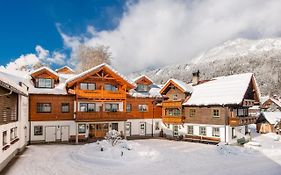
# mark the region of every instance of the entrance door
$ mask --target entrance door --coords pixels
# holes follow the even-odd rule
[[[178,136],[178,129],[179,129],[178,125],[174,125],[173,128],[173,134],[174,136]]]
[[[109,129],[108,126],[109,126],[108,123],[102,123],[100,124],[90,124],[90,130],[89,132],[91,133],[89,133],[91,137],[93,137],[100,138],[105,137],[105,136]]]
[[[45,141],[48,142],[55,142],[56,140],[56,127],[54,126],[46,126],[45,131]]]
[[[61,126],[61,141],[68,141],[69,139],[69,126]]]
[[[126,122],[126,136],[131,136],[131,122]]]
[[[146,135],[146,123],[144,122],[140,122],[140,135]]]

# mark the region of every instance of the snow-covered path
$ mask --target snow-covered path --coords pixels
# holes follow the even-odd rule
[[[150,140],[129,141],[134,150],[127,150],[118,146],[113,148],[105,146],[105,150],[101,153],[99,145],[95,143],[84,145],[35,145],[29,146],[27,151],[23,154],[7,172],[8,175],[59,175],[63,174],[68,175],[75,175],[77,174],[90,175],[123,174],[121,175],[132,174],[136,175],[153,174],[169,175],[172,174],[193,174],[198,175],[211,174],[215,173],[220,175],[231,174],[241,174],[245,175],[250,174],[261,175],[265,174],[276,175],[281,175],[281,152],[275,151],[277,155],[263,155],[269,153],[250,148],[246,148],[231,146],[217,146],[194,143],[160,140]],[[281,147],[281,142],[274,146]],[[123,156],[120,155],[123,150]]]

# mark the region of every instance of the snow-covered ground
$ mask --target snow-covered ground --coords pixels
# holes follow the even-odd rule
[[[140,175],[149,174],[159,174],[163,175],[180,174],[198,175],[211,174],[223,175],[227,174],[260,175],[266,174],[275,175],[281,175],[281,141],[274,141],[275,134],[259,135],[255,134],[254,143],[262,146],[252,146],[248,144],[244,147],[219,145],[219,146],[210,145],[195,143],[161,140],[141,140],[124,142],[113,147],[105,141],[99,143],[95,143],[83,145],[35,145],[29,146],[27,150],[9,169],[7,175],[59,175],[63,174],[68,175],[74,175],[81,174],[86,175],[95,174],[99,175],[112,174],[120,174],[124,175],[129,174]],[[105,149],[102,152],[101,147]]]

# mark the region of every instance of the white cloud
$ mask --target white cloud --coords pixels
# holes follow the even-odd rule
[[[61,65],[65,64],[65,58],[66,58],[65,54],[60,53],[55,51],[55,52],[50,53],[50,52],[39,45],[38,44],[35,48],[36,53],[33,53],[22,55],[18,58],[13,61],[12,61],[5,66],[6,67],[1,67],[1,69],[6,68],[4,69],[11,70],[17,70],[24,66],[31,67],[39,63],[42,63],[46,65],[56,64],[57,65]]]
[[[88,35],[74,36],[69,36],[65,34],[60,30],[59,31],[64,41],[66,47],[72,48],[72,60],[74,63],[77,57],[75,56],[77,46],[82,43],[92,46],[103,44],[110,46],[114,59],[114,66],[125,73],[140,70],[148,67],[165,65],[177,63],[189,63],[191,59],[207,49],[227,40],[239,37],[250,38],[254,38],[276,37],[281,35],[281,25],[280,21],[281,15],[281,1],[275,0],[234,0],[219,0],[215,1],[211,0],[198,1],[186,0],[155,0],[151,1],[145,0],[141,0],[136,3],[128,3],[126,10],[123,15],[117,28],[107,31],[96,31],[93,26],[88,26],[87,31],[93,37],[84,37]]]

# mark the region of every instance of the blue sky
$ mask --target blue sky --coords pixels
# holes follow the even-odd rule
[[[88,1],[84,0],[47,0],[49,1],[39,0],[35,1],[29,0],[24,1],[20,0],[10,0],[8,1],[2,1],[0,7],[0,65],[5,65],[13,59],[17,58],[22,54],[33,53],[36,45],[40,45],[46,49],[53,51],[65,52],[65,48],[63,46],[63,40],[56,28],[56,24],[59,23],[62,30],[66,33],[73,35],[78,35],[85,32],[87,25],[94,25],[96,30],[109,30],[116,27],[118,20],[122,15],[124,5],[124,1],[120,0],[92,0]]]

